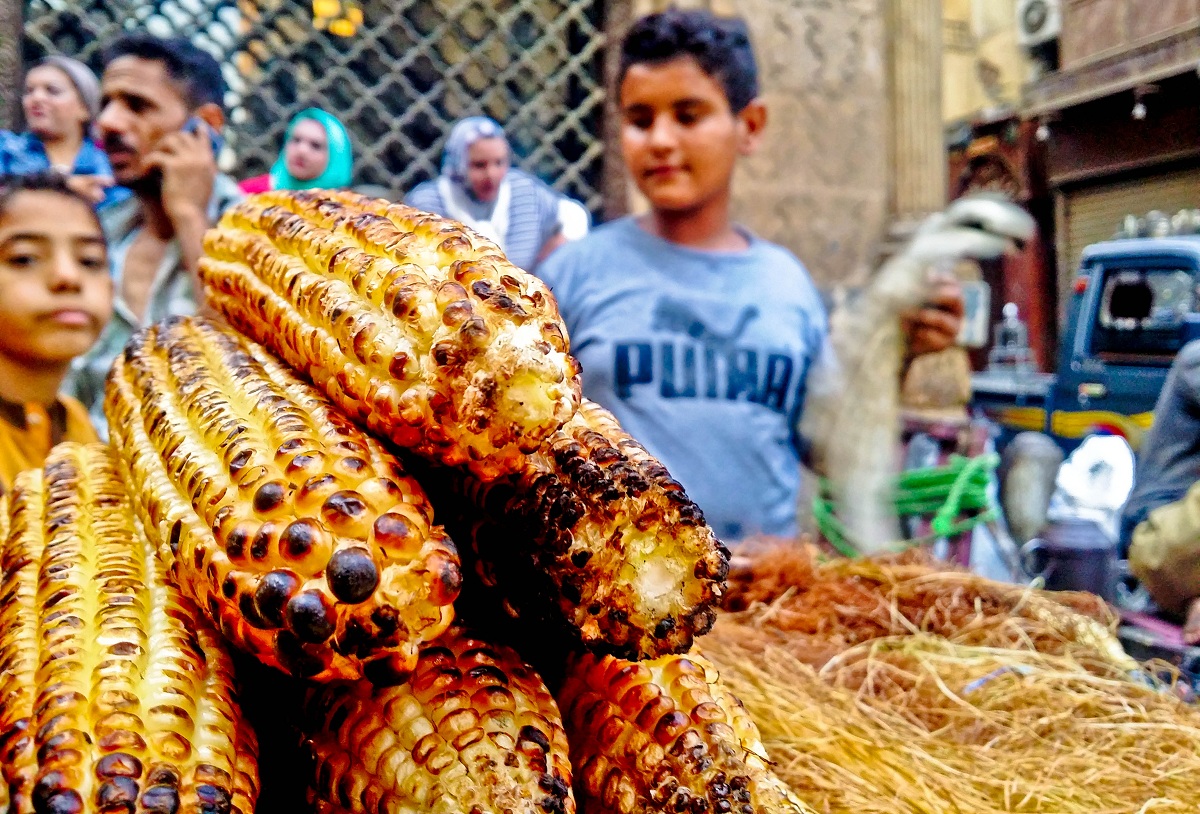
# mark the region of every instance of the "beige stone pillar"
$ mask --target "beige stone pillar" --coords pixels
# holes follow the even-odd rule
[[[23,86],[21,48],[23,9],[23,0],[0,0],[0,127],[7,129],[14,129],[19,122],[20,90]]]
[[[943,208],[946,202],[947,166],[942,113],[942,40],[943,20],[941,0],[888,0],[891,123],[890,154],[891,176],[889,201],[890,225],[882,253],[886,256],[897,249],[924,217]],[[965,349],[955,347],[918,360],[907,370],[900,399],[906,413],[945,420],[966,420],[965,405],[970,398],[969,375],[970,366]]]
[[[827,289],[861,284],[875,267],[881,240],[889,226],[889,100],[886,16],[889,0],[660,0],[632,0],[635,15],[659,11],[670,6],[708,8],[719,14],[737,14],[747,19],[758,62],[762,92],[769,111],[769,122],[762,147],[752,158],[740,161],[734,184],[733,216],[763,237],[789,248],[804,262],[817,285]],[[631,183],[629,204],[635,211],[640,202]]]
[[[905,234],[924,216],[944,207],[946,191],[946,162],[942,117],[942,13],[940,0],[888,0],[891,119],[890,159],[891,169],[890,209],[893,237]]]

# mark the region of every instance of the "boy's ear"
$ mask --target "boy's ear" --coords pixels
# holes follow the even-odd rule
[[[219,105],[210,102],[202,105],[195,110],[194,115],[201,119],[219,133],[223,129],[225,122],[225,116],[223,111]]]
[[[752,155],[761,144],[768,117],[766,105],[761,99],[756,97],[747,104],[737,115],[738,120],[739,136],[738,151],[743,155]]]

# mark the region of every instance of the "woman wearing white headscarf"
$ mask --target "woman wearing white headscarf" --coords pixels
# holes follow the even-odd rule
[[[459,221],[497,243],[514,265],[530,271],[558,245],[586,231],[586,210],[582,230],[579,224],[580,205],[562,195],[534,176],[512,166],[512,151],[501,126],[488,117],[471,117],[459,121],[452,129],[444,150],[440,176],[415,187],[404,200],[408,205]]]

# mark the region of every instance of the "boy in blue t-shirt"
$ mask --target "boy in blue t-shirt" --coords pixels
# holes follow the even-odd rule
[[[801,460],[795,435],[809,371],[827,356],[827,322],[819,296],[803,266],[787,250],[756,237],[730,220],[731,181],[738,156],[753,154],[761,140],[768,113],[758,94],[757,70],[745,22],[700,11],[670,11],[637,20],[623,42],[619,77],[622,147],[628,170],[652,207],[648,215],[619,219],[556,251],[537,270],[555,293],[583,371],[583,394],[612,411],[628,432],[658,457],[684,486],[719,535],[728,542],[754,534],[794,536]],[[940,349],[952,344],[962,318],[961,294],[952,284],[910,320],[910,346],[915,353]]]

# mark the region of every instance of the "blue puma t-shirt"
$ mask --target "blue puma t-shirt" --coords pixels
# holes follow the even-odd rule
[[[583,394],[613,412],[626,430],[666,465],[726,543],[755,534],[795,535],[800,463],[795,434],[809,370],[828,355],[827,324],[823,306],[806,270],[789,251],[748,234],[749,249],[736,252],[709,252],[681,247],[645,232],[631,216],[599,227],[584,239],[556,250],[537,271],[553,290],[570,334],[572,350],[583,366]]]

